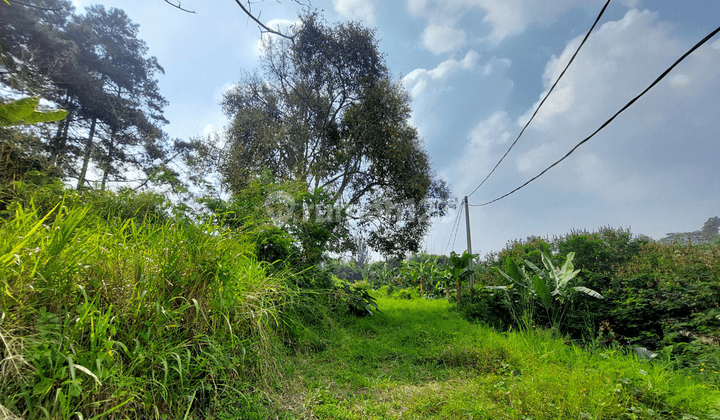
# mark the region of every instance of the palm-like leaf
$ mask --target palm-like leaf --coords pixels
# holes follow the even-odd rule
[[[599,293],[593,290],[583,286],[577,286],[573,287],[573,289],[579,292],[581,292],[593,297],[600,299],[604,299],[604,297]]]

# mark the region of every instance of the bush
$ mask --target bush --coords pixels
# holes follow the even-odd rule
[[[503,290],[491,289],[482,286],[474,288],[472,292],[467,296],[457,308],[460,313],[468,320],[479,322],[494,328],[500,331],[508,330],[513,324],[513,320],[510,312],[508,308],[508,300],[507,291]]]

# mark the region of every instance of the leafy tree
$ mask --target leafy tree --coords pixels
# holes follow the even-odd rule
[[[155,162],[166,160],[167,142],[158,126],[167,122],[161,114],[166,101],[159,93],[155,74],[164,72],[154,57],[147,57],[147,46],[138,37],[138,28],[123,11],[116,9],[105,10],[102,6],[89,7],[84,15],[75,15],[71,2],[63,0],[31,0],[4,7],[0,19],[0,33],[2,40],[0,51],[0,81],[10,88],[46,98],[70,112],[58,125],[55,134],[40,133],[51,164],[62,167],[67,173],[78,178],[78,188],[85,184],[91,161],[102,174],[101,185],[104,190],[108,181],[122,181],[126,173],[141,169],[149,176],[159,179]]]
[[[103,190],[110,175],[121,175],[121,168],[112,165],[127,163],[139,165],[140,161],[131,158],[126,149],[146,143],[146,151],[153,151],[157,153],[161,150],[156,143],[163,137],[157,125],[167,122],[161,113],[167,102],[159,93],[155,73],[165,73],[154,57],[146,57],[148,48],[138,37],[138,25],[132,23],[123,10],[113,8],[108,11],[102,6],[90,6],[84,15],[75,17],[69,31],[79,48],[82,62],[96,77],[99,89],[91,100],[91,123],[89,135],[85,144],[81,170],[78,179],[78,189],[83,186],[93,149],[98,122],[104,123],[105,134],[101,141],[102,151],[98,162],[103,174],[101,185]],[[150,156],[151,160],[162,156]]]
[[[30,6],[17,3],[10,5],[0,4],[0,77],[0,82],[7,86],[23,93],[55,100],[55,85],[51,82],[69,71],[67,67],[73,54],[73,46],[62,34],[74,10],[73,2],[66,0],[35,0],[27,2]]]
[[[224,111],[232,120],[220,170],[230,191],[238,191],[267,169],[277,178],[303,182],[311,192],[321,190],[335,207],[349,210],[338,224],[327,223],[332,231],[352,226],[365,235],[370,246],[383,254],[401,256],[407,251],[417,251],[429,225],[429,217],[443,215],[451,204],[448,185],[434,174],[416,129],[409,124],[410,99],[400,82],[391,79],[373,31],[355,23],[344,23],[329,27],[316,13],[301,17],[302,23],[293,29],[292,37],[266,40],[261,74],[245,74],[239,84],[225,94],[223,102]]]

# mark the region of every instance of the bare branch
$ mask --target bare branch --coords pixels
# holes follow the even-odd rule
[[[272,29],[268,27],[260,21],[258,17],[254,16],[249,9],[249,1],[248,4],[248,8],[245,7],[240,0],[235,0],[239,7],[254,21],[266,32],[280,36],[293,41],[294,37],[282,33],[278,31]]]
[[[34,5],[15,0],[12,1],[23,6],[29,7],[45,11],[49,11],[56,12],[62,10],[59,8],[48,8]],[[10,3],[6,1],[6,3],[10,4]]]
[[[165,2],[178,9],[185,12],[194,14],[197,12],[189,10],[182,7],[182,4],[179,0],[177,5],[168,0],[164,0]]]

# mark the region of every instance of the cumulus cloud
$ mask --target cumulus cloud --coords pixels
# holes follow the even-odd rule
[[[495,111],[473,127],[468,135],[468,142],[457,167],[466,177],[458,185],[459,191],[465,191],[474,188],[473,184],[481,177],[487,174],[494,167],[496,156],[500,150],[499,146],[505,148],[514,135],[510,130],[514,130],[513,124],[506,111]]]
[[[483,40],[495,45],[507,38],[521,34],[530,26],[546,26],[551,24],[564,14],[576,7],[582,7],[592,11],[599,11],[602,5],[601,0],[506,0],[502,1],[492,0],[406,0],[405,7],[413,17],[424,17],[429,21],[423,36],[423,42],[427,49],[436,54],[456,51],[467,43],[469,38]],[[485,15],[482,21],[488,25],[468,28],[459,27],[462,15],[475,10]],[[634,6],[637,0],[623,0],[622,4],[629,8]],[[477,32],[468,37],[467,31]]]
[[[412,97],[416,98],[425,91],[426,86],[430,80],[442,80],[446,79],[452,74],[459,69],[466,70],[474,70],[477,66],[480,56],[476,51],[471,50],[466,53],[465,57],[461,60],[450,59],[442,62],[435,68],[431,70],[421,69],[416,69],[403,78],[403,82],[405,86],[410,92]]]
[[[422,39],[425,46],[429,51],[437,55],[450,52],[455,52],[464,46],[466,42],[466,35],[464,31],[456,28],[450,24],[431,24],[425,28],[422,35]]]
[[[374,8],[374,3],[370,0],[334,0],[334,6],[336,11],[345,18],[351,20],[363,20],[367,25],[372,25],[375,23]]]
[[[705,129],[713,118],[712,113],[717,106],[716,92],[720,83],[716,70],[720,64],[720,50],[713,43],[697,51],[656,87],[566,161],[547,174],[558,186],[598,196],[607,201],[639,200],[658,188],[659,178],[666,179],[671,172],[683,177],[689,176],[682,167],[708,158],[692,151],[716,147],[716,136]],[[517,171],[529,175],[545,168],[598,128],[601,124],[646,87],[683,53],[690,46],[675,35],[671,26],[659,21],[656,13],[632,9],[622,19],[604,24],[595,32],[535,118],[523,140],[543,139],[545,144],[524,150],[515,160]],[[581,36],[570,41],[561,55],[552,57],[545,67],[543,78],[545,89],[533,106],[517,120],[517,127],[523,126],[556,79],[581,41]],[[687,184],[702,184],[701,180],[686,180]]]

